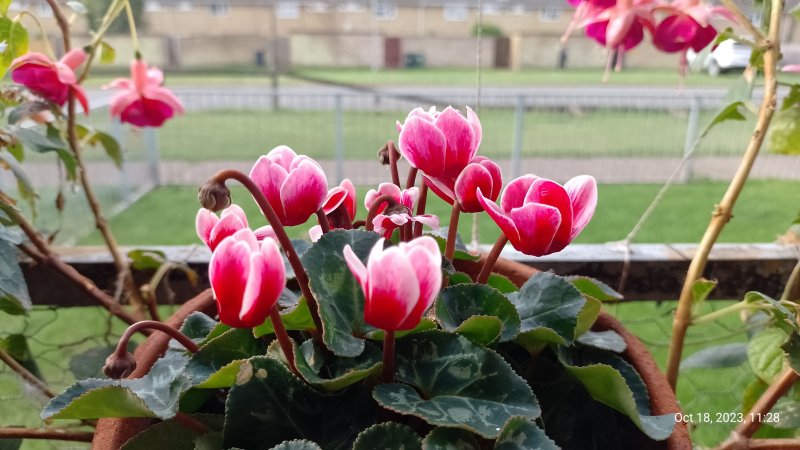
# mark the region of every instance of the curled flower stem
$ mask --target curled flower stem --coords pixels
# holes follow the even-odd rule
[[[366,225],[366,221],[364,220],[359,220],[354,222],[353,221],[352,227],[353,229],[357,229],[361,227]]]
[[[217,172],[212,178],[211,182],[223,185],[227,179],[234,179],[243,185],[250,193],[260,208],[263,214],[273,228],[274,232],[290,263],[302,293],[308,303],[313,322],[318,332],[322,332],[322,323],[320,318],[318,305],[314,296],[309,287],[309,280],[304,268],[280,220],[264,195],[251,179],[242,172],[230,169]]]
[[[119,340],[115,352],[118,357],[123,357],[127,354],[128,342],[133,335],[143,329],[152,329],[163,332],[175,339],[180,343],[191,353],[195,353],[199,350],[199,346],[178,330],[162,322],[150,320],[145,320],[135,323],[127,328]]]
[[[423,178],[420,190],[420,195],[417,206],[416,216],[424,215],[426,207],[426,203],[428,190],[428,187]],[[417,222],[414,224],[413,235],[414,238],[422,236],[422,223]]]
[[[488,279],[497,260],[501,252],[508,240],[504,233],[503,235],[502,233],[487,256],[479,274],[476,279],[476,283],[485,283]]]
[[[458,223],[461,210],[460,203],[454,199],[450,220],[445,250],[445,258],[452,260],[455,252],[455,246],[458,230]]]
[[[382,376],[384,383],[390,383],[393,381],[394,369],[395,347],[395,334],[394,330],[384,330],[383,365]]]
[[[385,194],[378,197],[373,203],[369,210],[365,223],[365,229],[368,231],[373,231],[374,229],[373,220],[379,212],[383,203],[387,203],[386,207],[389,208],[398,205],[394,197],[387,194]]]
[[[293,373],[299,376],[296,366],[292,343],[283,324],[277,305],[275,305],[270,311],[270,319],[276,336],[281,349],[285,356],[290,369]]]
[[[316,213],[317,218],[323,234],[328,233],[331,229],[327,216],[321,207]]]
[[[397,165],[397,157],[398,153],[396,147],[392,141],[388,141],[387,146],[389,154],[390,168],[391,173],[392,181],[396,186],[401,187],[400,182],[399,173]]]

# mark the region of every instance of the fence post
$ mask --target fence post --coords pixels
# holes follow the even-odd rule
[[[336,94],[334,100],[334,146],[336,183],[339,184],[344,178],[344,144],[343,121],[343,117],[342,94]]]
[[[513,142],[511,156],[511,169],[512,179],[519,177],[521,173],[521,158],[524,124],[525,102],[525,96],[519,96],[516,103],[514,121]]]
[[[150,180],[153,184],[153,187],[161,187],[160,164],[160,157],[157,139],[156,129],[153,127],[148,127],[144,129],[143,135],[145,148],[145,154],[147,162]]]
[[[698,129],[699,115],[701,107],[701,103],[699,97],[692,97],[690,104],[690,108],[687,126],[686,135],[684,146],[684,157],[686,158],[683,164],[680,178],[683,183],[690,182],[693,178],[693,164],[692,157],[689,153],[693,151],[694,144],[698,137]]]

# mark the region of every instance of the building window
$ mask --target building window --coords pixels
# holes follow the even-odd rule
[[[189,1],[181,1],[178,5],[177,9],[180,11],[187,12],[192,10],[192,3]]]
[[[337,5],[337,11],[345,13],[357,13],[362,12],[366,9],[363,3],[352,1],[346,1]]]
[[[228,3],[224,3],[220,2],[221,3],[212,3],[210,6],[210,11],[212,16],[219,17],[225,17],[230,15],[230,6]]]
[[[397,12],[397,8],[396,3],[392,0],[375,0],[373,4],[373,14],[375,18],[387,20],[396,18]]]
[[[144,5],[144,10],[147,12],[156,12],[161,10],[161,4],[157,1],[147,0]]]
[[[279,1],[277,4],[277,10],[276,12],[277,18],[282,19],[288,20],[295,19],[299,18],[300,14],[300,7],[298,3],[293,1]]]
[[[483,15],[488,16],[500,15],[502,11],[500,6],[496,4],[492,3],[487,3],[482,6],[482,11]]]
[[[560,19],[561,11],[560,9],[552,8],[544,8],[539,11],[539,20],[542,22],[555,22]]]
[[[445,21],[454,22],[465,22],[468,18],[468,7],[463,4],[447,4],[443,6],[443,17]]]
[[[312,13],[328,13],[330,10],[329,4],[325,2],[320,1],[316,1],[306,6],[306,10]]]

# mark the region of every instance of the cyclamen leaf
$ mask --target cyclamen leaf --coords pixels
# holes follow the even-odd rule
[[[445,427],[436,427],[423,439],[423,450],[480,450],[481,447],[474,434],[464,429]]]
[[[512,417],[506,423],[500,433],[496,441],[494,450],[528,450],[532,449],[543,450],[561,450],[532,420],[525,417]]]
[[[32,305],[27,287],[27,285],[17,259],[17,250],[15,246],[12,242],[5,240],[0,240],[0,310],[10,314],[24,314],[31,309]]]
[[[557,353],[566,371],[581,382],[594,399],[628,416],[634,424],[650,438],[656,440],[663,440],[670,436],[675,425],[675,419],[673,413],[656,416],[650,415],[650,402],[646,386],[635,369],[617,355],[590,348],[586,348],[579,352],[573,349],[558,348]]]
[[[577,289],[583,294],[594,298],[602,302],[622,300],[623,296],[608,285],[594,278],[583,276],[568,276],[564,278],[571,283]]]
[[[129,440],[122,446],[120,450],[146,450],[159,449],[182,450],[195,450],[196,440],[203,435],[191,428],[173,419],[168,421],[151,425],[144,431],[138,434]],[[190,416],[207,426],[211,430],[221,430],[223,421],[223,416],[218,416],[201,414]]]
[[[600,332],[588,331],[579,337],[576,341],[584,345],[600,349],[612,351],[618,353],[624,352],[627,346],[626,342],[619,334],[612,330],[609,330]]]
[[[479,346],[462,336],[441,331],[429,331],[407,336],[397,341],[396,356],[396,380],[407,384],[394,383],[378,385],[373,392],[373,396],[383,407],[402,414],[413,415],[421,418],[432,425],[467,429],[488,438],[496,437],[504,423],[512,416],[520,415],[534,419],[541,413],[538,403],[526,381],[517,375],[503,358],[494,352]]]
[[[353,450],[369,450],[382,449],[405,450],[422,450],[422,440],[418,434],[410,426],[393,422],[386,422],[371,426],[358,435],[353,445]]]
[[[492,316],[498,319],[502,327],[495,336],[488,339],[481,339],[474,333],[460,333],[477,339],[472,339],[483,344],[488,344],[498,338],[501,343],[514,339],[520,331],[520,318],[514,305],[499,291],[492,287],[481,284],[458,284],[442,290],[434,305],[436,319],[445,330],[452,331],[462,327],[472,316]],[[483,323],[487,326],[491,324]]]
[[[578,323],[578,317],[587,301],[580,292],[565,279],[551,273],[541,272],[532,276],[522,287],[518,293],[509,294],[508,297],[517,309],[521,320],[520,334],[516,340],[525,346],[534,346],[542,342],[548,342],[563,345],[573,341]]]
[[[293,440],[284,442],[276,446],[271,448],[270,450],[322,450],[322,448],[314,442],[306,440]]]

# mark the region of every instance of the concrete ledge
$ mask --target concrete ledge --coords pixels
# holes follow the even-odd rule
[[[678,295],[691,258],[696,250],[696,244],[631,244],[628,257],[624,247],[617,244],[604,244],[575,244],[556,254],[535,258],[524,255],[507,246],[501,256],[544,270],[550,270],[562,275],[585,275],[599,279],[613,287],[617,287],[627,258],[629,262],[628,277],[623,294],[629,300],[674,300]],[[779,295],[792,269],[800,257],[800,246],[776,244],[718,244],[712,252],[705,276],[718,281],[719,285],[710,298],[717,299],[740,299],[746,291],[757,290],[773,296]],[[89,306],[94,304],[77,289],[50,270],[27,263],[23,267],[34,305]],[[102,289],[110,291],[114,285],[115,277],[112,259],[103,247],[76,247],[59,249],[63,259],[92,280]],[[151,246],[137,247],[163,251],[171,261],[184,262],[201,275],[201,289],[207,286],[207,269],[210,252],[203,246]],[[195,293],[182,274],[175,272],[170,279],[177,303],[189,298]],[[136,277],[142,282],[146,282],[151,274],[137,272]],[[164,299],[166,293],[162,290],[158,298]]]

